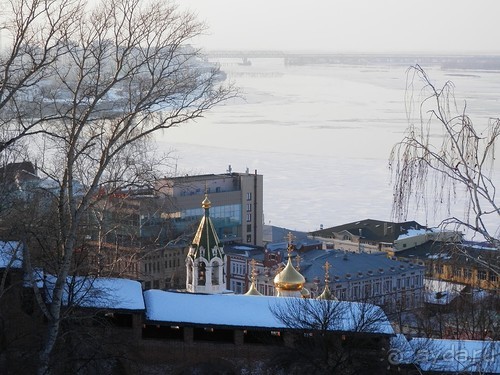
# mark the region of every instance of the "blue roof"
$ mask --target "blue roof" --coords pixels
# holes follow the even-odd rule
[[[346,275],[350,274],[352,279],[362,279],[384,274],[392,274],[424,269],[425,267],[401,261],[394,260],[383,254],[354,253],[337,250],[310,250],[301,254],[300,271],[309,282],[316,277],[323,278],[325,274],[324,265],[327,260],[330,266],[329,274],[333,283],[335,281],[334,277],[338,275],[340,280],[346,280]]]

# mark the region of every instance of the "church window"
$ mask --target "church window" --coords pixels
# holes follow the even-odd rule
[[[188,283],[190,284],[192,283],[191,279],[192,281],[192,276],[193,268],[191,262],[189,262],[187,271],[187,275]]]
[[[214,262],[212,268],[212,285],[219,285],[219,264],[216,262]]]
[[[204,286],[206,282],[206,267],[204,262],[199,262],[198,271],[198,285]]]

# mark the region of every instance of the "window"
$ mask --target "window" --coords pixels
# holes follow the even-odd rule
[[[480,280],[486,280],[486,271],[484,270],[478,270],[477,275],[477,279]]]
[[[235,290],[234,288],[235,293],[240,294],[241,294],[243,289],[242,288],[242,283],[240,282],[235,282]]]
[[[494,282],[498,281],[497,280],[497,276],[494,272],[490,271],[489,272],[489,281]]]
[[[458,278],[462,277],[462,269],[458,267],[455,267],[453,270],[453,275],[456,277],[460,277]]]
[[[252,239],[252,238],[251,234],[247,234],[246,241],[247,243],[251,243]]]
[[[212,266],[212,285],[219,285],[219,264],[215,262]]]
[[[390,280],[385,280],[385,292],[391,292],[392,286],[392,281]]]
[[[206,279],[206,267],[204,262],[199,262],[198,269],[198,285],[203,286],[205,285]]]
[[[246,212],[251,212],[252,210],[252,205],[251,203],[247,203],[246,208]]]
[[[246,195],[246,200],[248,201],[252,200],[252,194],[251,192],[247,192]]]
[[[472,272],[470,268],[464,268],[463,270],[464,274],[464,278],[470,279],[471,277],[472,279]]]
[[[248,213],[246,219],[247,222],[251,222],[252,220],[252,214],[250,213]]]
[[[251,232],[252,230],[252,225],[251,224],[247,224],[247,230],[246,228],[247,232]]]

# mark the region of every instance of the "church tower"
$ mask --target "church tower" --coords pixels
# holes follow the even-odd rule
[[[204,215],[201,220],[198,228],[191,245],[186,260],[186,288],[188,292],[195,293],[201,293],[216,294],[226,292],[225,277],[225,255],[212,222],[209,216],[209,208],[212,206],[206,194],[202,204],[204,211]]]

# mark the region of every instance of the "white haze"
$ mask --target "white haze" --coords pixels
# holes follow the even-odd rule
[[[500,4],[499,0],[421,0],[417,1],[397,0],[318,0],[309,2],[296,0],[255,0],[251,1],[229,0],[183,0],[177,2],[181,9],[193,11],[209,28],[208,33],[194,42],[205,49],[228,49],[239,50],[252,49],[310,51],[370,52],[500,53],[498,23]]]

